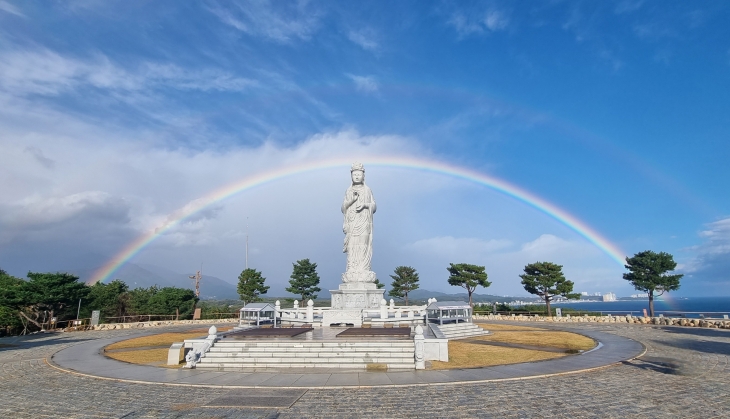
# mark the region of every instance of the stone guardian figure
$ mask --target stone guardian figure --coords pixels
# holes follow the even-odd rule
[[[365,170],[362,163],[356,162],[351,167],[351,175],[352,185],[347,189],[341,209],[344,216],[343,229],[345,236],[343,250],[347,255],[346,271],[342,276],[343,283],[358,282],[373,283],[376,278],[375,273],[371,271],[372,251],[373,215],[376,211],[376,204],[371,190],[365,183]]]

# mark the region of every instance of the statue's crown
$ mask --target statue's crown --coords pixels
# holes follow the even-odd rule
[[[356,162],[352,164],[351,168],[351,172],[358,170],[364,172],[365,170],[363,164],[359,162]]]

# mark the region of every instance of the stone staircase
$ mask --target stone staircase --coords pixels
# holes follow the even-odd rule
[[[441,337],[452,340],[453,339],[459,339],[490,334],[488,331],[472,323],[453,323],[441,325],[431,323],[429,324],[436,337]]]
[[[197,365],[197,369],[236,370],[293,368],[339,368],[352,369],[385,368],[392,370],[415,369],[414,342],[410,340],[330,341],[325,340],[303,341],[262,340],[240,341],[219,341],[214,344]]]

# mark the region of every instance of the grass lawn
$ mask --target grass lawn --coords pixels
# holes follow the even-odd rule
[[[449,341],[449,362],[431,361],[431,368],[437,370],[445,369],[470,368],[538,361],[563,357],[569,353],[487,345],[474,342],[497,342],[522,345],[527,345],[549,349],[580,350],[588,350],[595,347],[595,342],[590,338],[574,333],[519,326],[496,324],[478,324],[483,328],[490,331],[491,335],[462,340],[455,340]]]

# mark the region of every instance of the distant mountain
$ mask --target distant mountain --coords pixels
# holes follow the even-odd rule
[[[195,289],[195,282],[188,277],[195,274],[195,272],[187,273],[179,273],[155,265],[126,263],[114,274],[113,278],[123,280],[130,288],[147,288],[154,285],[161,287],[169,287],[173,286],[182,288]],[[218,300],[227,299],[239,299],[237,292],[236,286],[221,279],[216,277],[203,274],[200,283],[200,299],[214,299]]]
[[[455,293],[451,294],[423,289],[418,289],[409,293],[409,299],[424,300],[431,298],[435,298],[441,301],[468,301],[468,295],[466,292],[460,293]],[[510,297],[496,296],[494,295],[473,293],[472,298],[473,302],[502,302],[514,300],[514,298]]]

